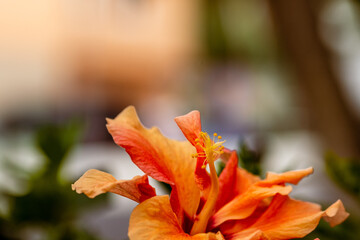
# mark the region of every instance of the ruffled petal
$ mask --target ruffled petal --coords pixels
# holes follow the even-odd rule
[[[261,181],[259,177],[252,174],[241,168],[238,168],[238,159],[236,151],[232,151],[228,156],[226,160],[226,165],[224,169],[221,173],[219,179],[219,193],[216,205],[216,210],[218,210],[226,204],[237,196],[238,196],[245,192],[250,186],[259,181]]]
[[[201,131],[201,126],[200,111],[193,111],[185,115],[181,116],[175,118],[175,121],[180,129],[191,144],[196,148],[198,153],[203,151],[201,147],[197,145],[195,139],[199,138],[199,135]],[[207,196],[207,192],[210,190],[211,181],[210,177],[206,169],[202,168],[205,157],[198,157],[196,163],[195,174],[195,178],[196,182],[201,190],[203,191],[203,195]]]
[[[331,206],[325,211],[321,211],[320,206],[316,204],[291,199],[287,196],[276,195],[266,211],[252,226],[245,230],[227,237],[227,239],[235,240],[252,239],[259,239],[257,238],[249,238],[255,234],[261,232],[262,236],[271,239],[276,239],[280,240],[284,239],[301,238],[305,236],[315,229],[321,217],[330,222],[333,226],[340,223],[346,219],[349,214],[345,210],[340,200],[338,201]]]
[[[177,124],[189,142],[194,146],[196,146],[195,138],[196,139],[198,138],[201,131],[201,123],[200,112],[196,110],[185,115],[177,117],[174,119]]]
[[[261,202],[254,212],[248,217],[244,219],[227,221],[220,225],[218,228],[222,233],[226,233],[226,235],[230,235],[234,233],[237,233],[243,230],[248,228],[256,222],[267,209],[269,205],[265,202]]]
[[[306,168],[308,169],[292,171],[279,174],[268,172],[266,179],[259,181],[251,175],[246,176],[245,173],[239,174],[242,179],[237,179],[237,181],[241,185],[236,187],[239,189],[236,197],[221,208],[214,214],[210,220],[208,228],[212,229],[229,220],[235,220],[244,219],[250,216],[255,210],[261,201],[265,199],[276,195],[277,194],[286,195],[290,193],[293,187],[289,186],[285,186],[285,183],[297,184],[301,179],[310,174],[313,173],[313,168]],[[250,182],[243,181],[249,178]],[[227,162],[231,164],[231,159]]]
[[[300,170],[298,170],[290,171],[278,174],[272,172],[268,172],[266,177],[265,180],[261,181],[256,184],[259,186],[265,186],[278,185],[286,183],[297,184],[303,178],[313,173],[314,171],[312,167],[309,168]]]
[[[271,240],[260,230],[259,230],[249,234],[251,235],[243,236],[240,235],[236,236],[228,237],[227,240]],[[277,240],[279,240],[278,238]]]
[[[337,200],[337,201],[324,211],[322,215],[323,219],[329,223],[331,227],[333,227],[343,222],[349,215],[348,211],[347,213],[341,201],[342,200]]]
[[[236,181],[236,175],[238,163],[237,154],[235,151],[233,151],[225,167],[221,173],[219,177],[219,192],[217,200],[215,209],[216,211],[219,209],[236,196],[235,193],[236,185],[235,187]]]
[[[178,222],[175,214],[172,210],[168,196],[156,196],[138,205],[133,211],[130,218],[128,235],[129,235],[130,240],[160,240],[164,239],[185,240],[224,240],[223,236],[219,233],[204,233],[191,236],[185,233],[184,232]]]
[[[236,179],[236,186],[234,190],[236,195],[237,196],[242,194],[246,192],[251,186],[260,181],[261,181],[260,177],[259,177],[248,172],[244,169],[242,168],[237,168]]]
[[[157,180],[165,182],[175,186],[176,195],[178,198],[178,206],[174,208],[181,208],[190,218],[195,215],[200,199],[200,192],[195,182],[194,174],[196,162],[191,156],[195,152],[195,148],[187,141],[176,141],[164,137],[158,129],[154,127],[150,129],[144,128],[138,118],[135,108],[131,106],[123,110],[114,120],[108,119],[107,127],[115,142],[120,146],[124,148],[130,156],[133,162],[144,172]],[[174,200],[171,204],[175,204]]]
[[[209,229],[212,229],[229,220],[235,220],[244,219],[248,217],[255,211],[257,207],[263,199],[274,196],[277,194],[286,195],[290,193],[293,187],[289,186],[281,186],[276,185],[269,187],[261,187],[253,186],[245,193],[237,197],[223,207],[213,215],[209,222]]]
[[[147,175],[141,176],[136,176],[131,180],[116,180],[111,174],[94,169],[89,170],[72,185],[72,190],[74,190],[78,193],[83,193],[89,197],[93,198],[103,193],[110,192],[126,197],[140,203],[145,200],[154,196],[156,196],[155,189],[149,185],[148,179]]]

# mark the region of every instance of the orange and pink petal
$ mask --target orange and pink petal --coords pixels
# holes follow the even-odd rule
[[[288,196],[276,195],[268,209],[264,213],[255,223],[248,228],[237,233],[226,236],[229,240],[257,239],[259,238],[251,238],[255,233],[269,239],[276,239],[280,240],[285,239],[302,238],[314,230],[322,217],[333,226],[340,223],[346,219],[349,215],[345,210],[340,200],[338,201],[331,206],[325,211],[321,211],[320,206],[316,204],[291,199]]]
[[[246,181],[237,179],[239,183],[245,182],[246,184],[240,188],[240,191],[236,197],[226,204],[215,213],[210,220],[208,228],[212,229],[229,220],[239,220],[244,219],[250,216],[261,202],[262,201],[277,194],[287,195],[291,192],[292,188],[291,186],[285,186],[285,183],[297,184],[301,179],[313,172],[312,168],[302,170],[292,171],[279,174],[268,172],[266,179],[259,181],[251,175],[246,175],[246,172],[238,175],[246,179],[250,179],[250,183],[246,183]],[[232,164],[233,159],[229,159],[228,164]]]
[[[133,211],[130,218],[128,235],[129,235],[130,240],[158,240],[163,239],[186,240],[224,240],[224,239],[221,233],[204,233],[191,236],[184,232],[178,222],[177,217],[172,210],[168,196],[157,196],[143,202],[136,207]]]
[[[202,140],[199,138],[201,130],[201,120],[199,111],[193,111],[185,115],[181,116],[175,118],[175,121],[182,132],[187,139],[196,149],[198,154],[199,153],[203,152],[203,149],[197,144],[196,139]],[[206,196],[210,188],[211,182],[210,176],[207,171],[203,168],[203,164],[206,158],[198,156],[196,161],[195,174],[195,178],[196,182],[201,190],[203,191],[203,195]]]
[[[258,186],[266,186],[277,185],[286,183],[290,183],[296,185],[300,180],[309,175],[313,173],[314,171],[312,167],[306,169],[290,171],[278,174],[272,172],[268,172],[266,177],[264,180],[257,183]]]
[[[190,217],[194,216],[198,207],[200,199],[200,191],[195,182],[195,178],[194,174],[195,170],[196,162],[191,156],[195,153],[196,149],[187,141],[178,141],[169,139],[163,136],[158,128],[154,127],[150,129],[145,128],[141,123],[133,106],[125,108],[114,120],[108,119],[107,127],[114,140],[119,146],[123,147],[130,156],[133,162],[144,172],[155,179],[170,184],[177,193],[172,195],[177,197],[172,202],[174,208],[180,210],[179,217],[181,222],[183,212]]]
[[[83,193],[89,197],[89,198],[93,198],[99,195],[107,192],[111,192],[128,198],[140,203],[141,202],[156,195],[155,190],[152,186],[149,185],[148,179],[147,175],[141,176],[136,176],[131,180],[118,180],[110,174],[108,173],[93,169],[89,170],[72,185],[72,189],[79,193]]]
[[[229,220],[238,220],[245,219],[251,215],[256,209],[262,200],[266,198],[275,196],[277,194],[286,195],[290,193],[293,187],[289,186],[283,186],[275,185],[270,187],[258,187],[254,186],[250,187],[247,192],[235,198],[223,207],[213,215],[209,222],[209,228],[212,229]]]
[[[250,186],[259,181],[261,181],[259,177],[252,174],[243,169],[238,167],[238,159],[236,151],[232,151],[228,156],[226,160],[226,165],[224,169],[221,173],[219,177],[219,194],[216,205],[216,210],[218,210],[232,200],[237,196],[239,196],[245,192]]]

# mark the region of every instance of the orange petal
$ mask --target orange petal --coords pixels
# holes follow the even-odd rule
[[[234,151],[227,148],[224,148],[223,150],[224,152],[220,157],[223,163],[227,164],[227,163],[229,160],[233,152]]]
[[[266,178],[266,179],[257,183],[258,186],[266,186],[277,185],[286,183],[297,184],[303,178],[313,173],[314,169],[311,167],[306,169],[301,170],[289,171],[284,173],[276,174],[278,173],[268,172]]]
[[[253,178],[253,184],[249,187],[250,186],[243,187],[248,190],[244,192],[238,192],[239,195],[230,202],[224,206],[217,212],[213,216],[209,224],[210,229],[218,226],[224,222],[228,220],[232,220],[243,219],[251,215],[261,201],[266,198],[271,197],[278,193],[282,195],[286,195],[290,193],[292,189],[290,186],[283,187],[285,183],[297,184],[302,178],[312,173],[313,173],[313,168],[306,168],[308,169],[301,170],[291,171],[279,174],[269,172],[265,180],[259,181]]]
[[[181,116],[175,118],[175,121],[185,136],[192,145],[196,148],[198,153],[203,151],[201,147],[197,145],[195,139],[199,138],[199,135],[201,131],[201,126],[200,111],[193,111],[185,115]],[[203,195],[207,195],[207,193],[210,189],[211,181],[210,177],[207,171],[202,167],[206,157],[198,157],[196,163],[195,174],[195,178],[196,182],[201,190],[204,191]]]
[[[236,169],[236,179],[232,184],[232,191],[227,191],[232,193],[231,194],[235,196],[239,195],[243,193],[253,184],[260,181],[261,180],[259,177],[248,172],[245,169],[237,167],[237,161],[238,163],[237,155],[235,151],[231,151],[227,149],[224,149],[224,154],[220,155],[223,162],[227,165],[229,164],[229,167],[226,166],[222,173],[221,174],[219,180],[220,185],[221,183],[221,178],[225,178],[226,174],[227,175],[229,176],[233,174],[234,168]],[[226,173],[227,172],[226,168],[230,168],[229,169],[230,173]],[[225,176],[222,176],[223,174],[224,173]]]
[[[218,227],[220,231],[227,234],[227,235],[239,232],[243,230],[248,228],[256,222],[259,218],[267,209],[269,205],[265,202],[260,202],[259,206],[256,209],[250,216],[244,219],[227,221],[222,224]]]
[[[348,211],[347,213],[341,201],[342,200],[337,200],[337,201],[325,210],[322,215],[323,219],[329,223],[331,227],[333,227],[343,222],[349,215]]]
[[[305,236],[316,228],[320,219],[322,216],[334,225],[340,223],[345,220],[348,215],[344,209],[342,203],[339,201],[335,203],[325,211],[321,211],[320,206],[312,203],[294,200],[286,196],[276,195],[268,209],[252,226],[245,230],[227,237],[231,240],[240,239],[247,239],[255,233],[261,231],[264,236],[270,239],[276,239],[280,240],[284,239],[301,238]]]
[[[262,231],[258,230],[259,231],[254,232],[249,235],[245,236],[240,236],[242,235],[229,237],[226,239],[231,240],[270,240]],[[280,239],[275,239],[278,240]]]
[[[136,207],[133,211],[130,218],[128,235],[129,235],[130,240],[158,240],[163,239],[186,240],[224,240],[223,236],[219,233],[204,233],[191,236],[185,233],[181,228],[171,207],[168,196],[157,196],[143,202]]]
[[[282,186],[276,185],[269,187],[259,187],[253,185],[245,193],[235,198],[223,207],[213,215],[209,222],[209,228],[212,229],[218,226],[228,220],[233,220],[244,219],[250,216],[255,210],[261,201],[266,198],[271,197],[277,194],[286,195],[290,193],[293,188],[290,186]]]
[[[237,152],[233,151],[225,167],[221,173],[219,177],[219,192],[216,204],[215,210],[219,209],[228,202],[233,199],[236,195],[235,196],[236,175],[238,163]]]
[[[195,139],[199,138],[199,135],[201,131],[201,125],[200,112],[195,110],[185,115],[177,117],[174,119],[177,124],[183,133],[190,143],[194,146],[196,145]]]
[[[156,195],[154,188],[149,185],[147,175],[134,177],[132,180],[117,180],[110,174],[94,169],[89,170],[72,185],[72,189],[79,193],[83,193],[89,197],[93,198],[103,193],[110,192],[126,197],[133,200],[137,202],[141,202]]]
[[[195,215],[199,202],[200,196],[200,192],[195,182],[194,172],[196,161],[190,156],[195,152],[195,148],[187,141],[177,141],[169,139],[163,136],[158,129],[154,127],[150,129],[144,128],[138,118],[135,108],[132,105],[121,112],[114,120],[108,119],[107,127],[115,142],[126,150],[135,164],[143,171],[150,176],[156,179],[176,186],[177,195],[180,207],[185,211],[187,215],[191,217]]]
[[[237,168],[236,179],[236,186],[234,190],[236,193],[236,195],[240,195],[247,191],[252,185],[262,180],[259,177],[248,172],[244,169],[240,168]]]
[[[219,178],[219,193],[217,201],[216,210],[220,209],[222,207],[237,196],[243,193],[253,184],[261,180],[259,177],[252,174],[241,168],[238,168],[238,162],[237,153],[234,151],[232,151],[230,156],[226,161],[226,165]]]
[[[215,235],[215,233],[209,232],[211,233],[207,233],[197,234],[193,236],[187,238],[185,239],[194,240],[225,240],[225,239],[221,233],[219,232],[218,231]]]

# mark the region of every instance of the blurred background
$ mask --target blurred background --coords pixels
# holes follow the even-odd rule
[[[251,0],[165,0],[37,0],[29,1],[14,0],[0,2],[0,239],[99,239],[110,240],[127,239],[128,218],[135,204],[130,200],[109,194],[91,200],[72,191],[70,185],[88,169],[95,168],[109,172],[119,179],[129,179],[140,173],[124,151],[113,143],[105,127],[105,117],[113,118],[128,105],[134,105],[145,127],[158,126],[167,137],[184,139],[172,118],[196,109],[200,110],[204,129],[209,132],[218,132],[227,140],[226,147],[238,150],[242,166],[255,173],[263,176],[267,170],[279,172],[313,166],[316,173],[301,182],[293,193],[295,197],[320,203],[325,207],[341,197],[351,216],[344,224],[333,229],[322,223],[309,239],[360,239],[360,187],[360,0]],[[158,193],[166,191],[158,185]]]

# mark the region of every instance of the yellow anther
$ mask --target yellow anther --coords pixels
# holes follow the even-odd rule
[[[225,147],[221,145],[226,141],[215,141],[215,136],[219,139],[223,138],[216,133],[213,134],[213,140],[209,137],[208,133],[204,132],[199,132],[199,137],[194,140],[196,144],[197,148],[198,153],[192,154],[193,159],[194,158],[200,158],[204,159],[204,161],[201,167],[202,169],[206,169],[206,166],[212,161],[212,165],[215,160],[216,161],[219,156],[224,153],[223,149]]]

